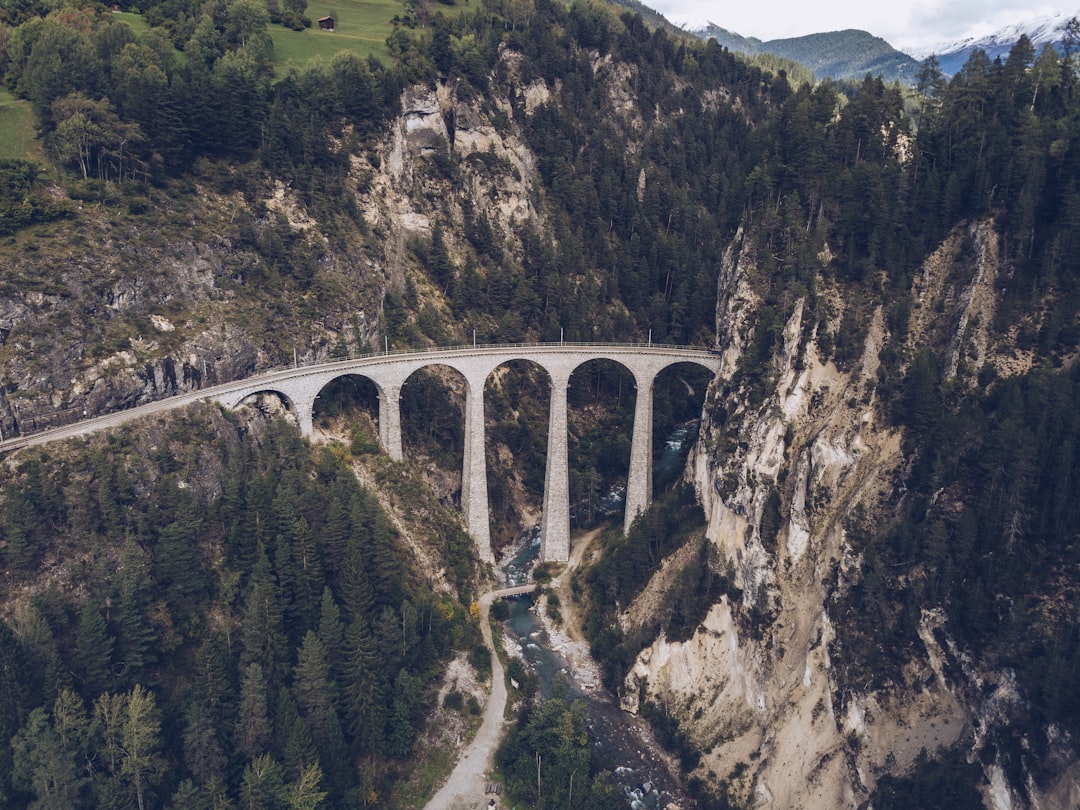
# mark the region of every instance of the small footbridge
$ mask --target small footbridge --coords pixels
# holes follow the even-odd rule
[[[490,593],[492,599],[509,598],[532,593],[536,591],[537,586],[534,582],[529,584],[516,586],[495,590]]]

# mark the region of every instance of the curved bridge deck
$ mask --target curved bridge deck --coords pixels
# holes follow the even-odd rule
[[[489,374],[504,363],[515,360],[531,361],[546,371],[552,383],[541,545],[541,559],[567,560],[569,552],[569,498],[567,444],[567,388],[571,374],[578,366],[596,359],[609,359],[627,368],[635,377],[637,391],[624,524],[627,529],[636,515],[647,507],[651,499],[652,385],[658,372],[677,363],[694,363],[717,373],[722,365],[720,355],[703,348],[655,344],[539,343],[468,346],[385,353],[286,368],[149,403],[129,410],[111,413],[65,426],[0,442],[0,452],[81,436],[197,402],[210,400],[231,409],[256,393],[276,393],[296,416],[302,433],[309,438],[314,434],[313,415],[315,400],[326,386],[342,376],[362,376],[374,382],[379,394],[379,434],[384,450],[395,460],[403,459],[399,402],[401,385],[418,369],[438,364],[457,370],[465,380],[465,451],[462,492],[462,508],[467,526],[477,542],[481,558],[492,560],[489,528],[484,425],[484,386]]]

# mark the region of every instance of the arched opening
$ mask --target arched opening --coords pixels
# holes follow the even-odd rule
[[[486,462],[492,545],[497,550],[524,540],[523,533],[532,532],[538,524],[543,506],[551,392],[550,376],[540,365],[532,361],[512,360],[500,365],[489,374],[485,386]]]
[[[282,416],[294,423],[298,423],[298,415],[294,404],[287,395],[279,391],[269,389],[251,393],[243,398],[237,405],[237,410],[246,409],[267,418],[272,418],[276,416]]]
[[[336,378],[323,387],[315,398],[313,409],[313,420],[315,427],[327,434],[348,444],[354,454],[365,454],[379,452],[379,392],[374,382],[368,377],[356,374],[349,374]]]
[[[401,387],[400,402],[402,441],[405,459],[420,472],[442,501],[460,506],[461,482],[464,453],[464,416],[466,392],[466,382],[461,373],[447,366],[433,364],[418,370],[409,376]]]
[[[710,370],[694,362],[681,362],[669,366],[659,372],[653,382],[652,485],[653,497],[658,497],[673,486],[683,475],[688,454],[697,439],[701,413],[707,388],[715,374]]]
[[[590,528],[602,522],[621,520],[623,515],[632,438],[636,392],[635,377],[626,367],[612,360],[598,359],[588,361],[577,367],[571,376],[568,391],[568,446],[571,528]]]

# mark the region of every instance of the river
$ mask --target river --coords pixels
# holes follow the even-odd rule
[[[671,758],[662,753],[645,721],[621,711],[616,699],[601,684],[598,670],[583,642],[571,640],[572,634],[553,626],[537,614],[534,595],[510,598],[510,617],[504,624],[507,638],[518,650],[529,668],[537,674],[541,699],[548,699],[557,689],[566,690],[565,697],[584,701],[588,707],[590,739],[595,765],[610,772],[624,793],[626,806],[638,810],[675,806],[685,808],[694,806],[673,774]],[[499,564],[499,571],[508,587],[528,582],[539,551],[540,539],[538,526],[525,531],[519,538],[514,551]],[[689,444],[696,433],[696,422],[679,427],[669,438],[662,456],[657,460],[654,475],[658,487],[670,486],[684,467]],[[570,605],[569,573],[580,555],[580,548],[575,548],[570,565],[555,587],[565,581],[566,587],[559,588],[564,614],[572,622],[574,613]],[[606,495],[603,502],[615,516],[621,509],[624,490],[616,488]],[[571,545],[589,541],[597,532],[592,532],[586,537],[576,536]]]
[[[528,667],[538,675],[540,699],[549,699],[558,686],[568,700],[583,700],[588,707],[589,740],[593,750],[594,765],[599,769],[610,771],[626,797],[626,806],[633,808],[663,808],[673,804],[685,808],[691,806],[670,769],[667,757],[663,756],[644,721],[622,711],[613,697],[596,679],[595,672],[571,662],[556,647],[565,645],[565,638],[555,642],[536,613],[532,596],[512,597],[510,618],[505,624],[507,634],[517,645]]]

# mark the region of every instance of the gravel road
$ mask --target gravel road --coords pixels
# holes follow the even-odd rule
[[[488,618],[490,605],[498,592],[489,592],[480,598],[480,624],[485,644],[492,653],[492,691],[485,708],[481,724],[475,736],[462,753],[457,764],[444,785],[426,805],[424,810],[481,810],[489,807],[489,801],[495,797],[484,793],[488,772],[492,770],[495,750],[502,737],[505,722],[504,717],[507,695],[503,665],[495,652]],[[501,806],[498,798],[495,806]]]

